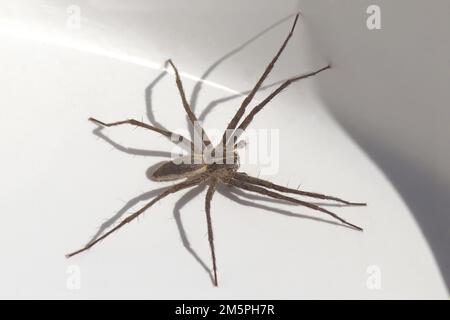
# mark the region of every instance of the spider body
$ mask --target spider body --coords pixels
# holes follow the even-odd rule
[[[207,174],[213,178],[222,182],[227,183],[234,176],[240,166],[237,164],[231,164],[233,165],[225,164],[212,164],[207,166],[208,170],[207,169]]]
[[[173,161],[166,161],[160,164],[150,176],[151,180],[158,181],[168,181],[181,180],[179,179],[194,177],[198,175],[210,175],[211,177],[224,178],[239,170],[239,157],[237,153],[233,153],[230,161],[227,162],[226,158],[218,158],[206,159],[201,155],[187,156],[181,157]]]
[[[206,164],[185,164],[181,163],[179,164],[173,161],[168,161],[161,164],[152,174],[150,178],[155,181],[170,181],[179,180],[183,178],[187,178],[195,176],[199,174],[205,173],[208,169]]]
[[[109,127],[127,124],[137,126],[163,135],[178,143],[183,142],[190,146],[190,154],[161,164],[151,175],[151,180],[166,181],[183,180],[167,188],[140,209],[128,216],[113,228],[90,241],[82,248],[66,256],[71,257],[89,249],[96,244],[141,215],[155,203],[169,195],[204,183],[208,184],[205,200],[205,209],[209,243],[210,247],[213,267],[213,284],[217,286],[217,271],[211,214],[211,201],[218,185],[221,184],[305,207],[326,214],[334,219],[351,228],[358,230],[363,229],[338,216],[332,212],[315,203],[285,195],[288,194],[337,202],[342,205],[367,205],[363,203],[354,203],[335,197],[313,192],[289,188],[255,177],[250,176],[243,172],[239,172],[239,157],[236,150],[240,147],[239,136],[248,126],[259,112],[276,96],[288,86],[298,81],[315,75],[330,68],[330,65],[309,73],[288,79],[280,85],[261,102],[254,106],[247,116],[243,119],[246,109],[270,72],[291,37],[299,16],[298,13],[290,32],[275,56],[271,61],[254,87],[245,98],[236,113],[227,126],[220,144],[213,147],[203,128],[199,124],[187,101],[181,80],[177,69],[171,60],[168,60],[174,71],[177,85],[185,111],[192,126],[202,138],[203,144],[200,149],[207,151],[212,156],[207,156],[198,153],[198,146],[186,138],[167,130],[132,119],[108,123],[92,118],[88,119],[101,126]],[[227,135],[231,131],[233,135]]]

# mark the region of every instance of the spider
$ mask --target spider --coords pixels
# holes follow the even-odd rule
[[[269,102],[283,90],[295,82],[315,75],[330,68],[330,64],[315,71],[286,80],[263,100],[255,106],[242,121],[246,109],[271,71],[293,34],[299,15],[297,14],[288,35],[275,55],[255,85],[242,102],[238,110],[229,123],[223,135],[220,143],[214,147],[193,112],[187,100],[179,73],[172,60],[167,60],[174,72],[178,89],[184,109],[192,126],[202,138],[200,152],[194,143],[186,138],[173,132],[132,119],[108,123],[90,117],[89,120],[101,126],[109,127],[128,124],[147,129],[163,135],[171,139],[176,144],[183,143],[190,148],[190,162],[175,160],[163,162],[152,174],[151,179],[158,181],[184,180],[167,188],[144,206],[124,219],[118,224],[100,237],[94,239],[78,250],[67,255],[68,258],[85,251],[92,247],[141,215],[155,203],[173,193],[202,184],[207,183],[208,187],[205,199],[205,208],[208,236],[213,268],[213,285],[218,287],[216,258],[214,246],[212,221],[211,216],[211,201],[218,185],[223,184],[309,208],[326,214],[354,229],[362,231],[363,229],[345,220],[334,213],[316,204],[285,195],[290,194],[337,202],[344,205],[363,206],[367,203],[356,203],[343,200],[339,198],[318,193],[289,188],[255,177],[239,171],[239,159],[237,151],[239,146],[238,139],[255,117]],[[210,151],[212,161],[206,161],[204,150]]]

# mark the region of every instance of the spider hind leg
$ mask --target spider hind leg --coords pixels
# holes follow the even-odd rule
[[[360,231],[364,230],[360,227],[347,221],[336,214],[315,204],[305,201],[290,197],[277,192],[272,191],[257,185],[246,182],[236,175],[236,176],[229,180],[228,183],[235,187],[259,194],[268,196],[272,198],[283,200],[288,202],[307,207],[314,210],[322,212],[330,216],[346,225]]]
[[[338,198],[338,197],[331,196],[318,193],[289,188],[273,183],[270,181],[250,176],[245,173],[241,172],[237,172],[234,177],[238,179],[248,183],[264,187],[269,189],[273,189],[285,193],[289,193],[318,199],[335,201],[344,205],[353,206],[365,206],[368,204],[357,202],[352,202]]]
[[[199,176],[176,184],[162,192],[152,200],[140,209],[124,219],[116,226],[101,236],[94,240],[89,242],[85,246],[80,249],[66,255],[66,258],[69,258],[79,254],[91,248],[95,245],[109,236],[113,233],[121,228],[125,225],[134,220],[145,212],[149,208],[154,204],[160,200],[171,194],[190,187],[197,185],[207,179],[203,176]]]

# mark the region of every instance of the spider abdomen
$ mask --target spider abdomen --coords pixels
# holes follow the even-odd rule
[[[203,164],[192,164],[176,163],[172,161],[165,162],[154,171],[151,176],[151,179],[157,181],[171,181],[193,176],[199,174],[204,173],[207,169],[207,165]]]

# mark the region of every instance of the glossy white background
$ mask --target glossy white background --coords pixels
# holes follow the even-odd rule
[[[2,4],[0,20],[1,56],[0,137],[2,152],[0,192],[3,222],[0,227],[0,246],[2,253],[0,297],[7,298],[446,298],[445,284],[434,257],[438,251],[442,266],[446,267],[442,244],[433,254],[415,215],[380,167],[379,159],[358,135],[396,149],[406,158],[418,159],[420,169],[440,170],[433,159],[449,156],[443,147],[441,156],[426,158],[433,143],[416,142],[414,121],[401,119],[403,101],[415,92],[407,89],[389,91],[396,83],[373,82],[386,74],[368,74],[354,65],[389,66],[386,61],[400,61],[413,51],[406,47],[403,55],[370,55],[351,41],[367,45],[374,36],[378,50],[391,44],[387,27],[406,18],[399,6],[387,6],[382,31],[367,31],[365,6],[329,1],[314,2],[232,1],[130,1],[125,8],[119,1],[37,1],[33,5],[5,0]],[[295,34],[270,77],[267,84],[321,67],[331,59],[333,69],[288,89],[254,120],[253,128],[280,129],[280,167],[277,174],[266,178],[285,185],[296,186],[370,203],[368,208],[332,208],[339,214],[366,229],[362,234],[340,226],[291,215],[318,216],[306,209],[242,196],[245,206],[217,193],[212,204],[220,287],[214,289],[201,263],[211,266],[204,214],[204,192],[183,205],[182,193],[168,197],[150,209],[140,221],[133,223],[85,254],[66,261],[64,254],[84,244],[104,221],[118,213],[128,212],[136,203],[127,201],[143,194],[141,201],[150,195],[146,192],[165,185],[149,181],[145,174],[148,168],[163,159],[160,154],[120,148],[111,141],[129,148],[170,151],[171,143],[153,133],[126,127],[101,131],[112,140],[98,139],[86,118],[93,116],[109,121],[133,117],[163,123],[167,128],[185,130],[186,124],[172,74],[161,73],[165,59],[172,58],[184,75],[183,81],[199,115],[211,101],[250,89],[287,34],[296,11],[304,12]],[[224,128],[241,100],[235,97],[217,105],[205,120],[206,130]],[[369,290],[367,267],[374,265],[381,269],[381,290]],[[75,4],[81,9],[81,29],[67,28],[68,7]],[[377,114],[367,108],[388,93],[396,99],[387,111]],[[81,286],[77,291],[67,288],[68,266],[79,266]],[[438,145],[445,116],[437,117],[437,111],[429,111],[438,128],[433,142]],[[443,240],[447,239],[444,214],[434,230]],[[419,103],[407,117],[421,123]],[[443,78],[427,78],[438,88]],[[360,38],[348,36],[344,31],[354,30]],[[254,165],[242,169],[257,175]],[[402,72],[402,81],[412,81],[411,76]],[[421,51],[425,57],[436,52],[430,49]],[[209,81],[199,88],[198,77]],[[180,238],[179,221],[186,229]],[[436,174],[446,181],[447,171]],[[396,28],[400,36],[410,31]],[[424,146],[421,153],[410,146]],[[445,100],[438,95],[431,103]],[[347,30],[337,21],[347,21]],[[422,8],[412,5],[414,14]]]

